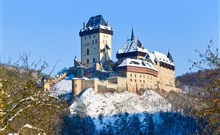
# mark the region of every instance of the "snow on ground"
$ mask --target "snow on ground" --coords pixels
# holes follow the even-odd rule
[[[68,79],[68,76],[66,79],[62,80],[54,85],[50,91],[49,92],[51,96],[63,99],[67,101],[69,105],[70,103],[71,105],[72,99],[72,80]]]
[[[80,117],[84,117],[88,116],[92,118],[97,131],[101,131],[107,125],[112,125],[119,119],[118,114],[123,114],[127,113],[132,116],[134,114],[140,114],[138,116],[141,122],[143,122],[145,117],[146,116],[142,113],[148,113],[153,114],[157,112],[166,112],[170,110],[172,105],[165,99],[155,92],[151,90],[147,90],[142,96],[140,96],[136,94],[127,92],[119,93],[109,93],[101,94],[97,93],[90,88],[86,90],[80,95],[81,96],[75,98],[75,100],[71,106],[69,108],[72,116],[73,115],[79,115]],[[100,120],[99,116],[102,116],[101,120]]]
[[[50,90],[50,95],[55,96],[64,95],[72,92],[72,81],[70,80],[61,80],[61,81],[54,85],[51,91]]]
[[[90,88],[89,88],[82,93],[70,107],[71,114],[75,114],[77,113],[81,115],[82,116],[88,116],[96,118],[100,115],[106,116],[110,116],[121,113],[125,113],[126,112],[130,114],[146,112],[151,113],[153,113],[161,111],[170,111],[172,105],[165,99],[155,92],[150,90],[146,91],[146,93],[141,96],[140,96],[136,94],[127,92],[119,93],[111,93],[99,94],[94,91]]]
[[[118,121],[122,121],[121,115],[127,114],[127,120],[128,124],[136,115],[141,123],[141,131],[145,131],[146,126],[149,120],[149,116],[145,114],[153,114],[153,121],[157,123],[161,123],[162,121],[159,114],[156,113],[163,112],[167,112],[171,111],[172,105],[164,98],[154,91],[150,90],[146,90],[146,92],[141,96],[134,93],[130,93],[126,91],[122,93],[110,93],[100,94],[96,92],[91,88],[88,88],[78,96],[74,98],[74,100],[69,108],[71,113],[70,117],[73,116],[88,117],[92,118],[95,128],[96,132],[101,132],[104,128],[105,130],[107,125],[111,125],[114,126]],[[72,80],[62,80],[54,86],[50,92],[51,95],[68,100],[73,98],[69,95],[72,94]]]

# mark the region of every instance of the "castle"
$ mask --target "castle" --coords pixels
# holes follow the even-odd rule
[[[108,92],[121,92],[126,91],[133,92],[138,94],[142,94],[146,89],[161,90],[169,91],[173,90],[175,91],[179,91],[179,89],[175,88],[175,63],[169,50],[166,56],[161,53],[156,51],[150,52],[146,49],[139,39],[135,37],[133,29],[132,28],[131,38],[127,41],[123,49],[118,50],[116,55],[117,61],[112,61],[112,41],[113,31],[108,21],[105,21],[101,14],[97,16],[91,17],[87,23],[83,23],[83,28],[80,30],[79,35],[81,38],[81,61],[77,60],[77,58],[74,59],[74,67],[70,67],[69,71],[75,75],[75,77],[72,82],[72,88],[74,97],[87,88],[92,88],[96,91],[101,93]]]

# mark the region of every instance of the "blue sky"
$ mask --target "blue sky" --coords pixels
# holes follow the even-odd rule
[[[195,52],[196,49],[204,51],[210,39],[214,41],[215,47],[219,47],[219,0],[213,0],[157,0],[153,1],[147,0],[125,1],[118,1],[114,0],[106,1],[97,0],[89,1],[57,0],[1,0],[1,51],[2,61],[6,61],[10,58],[15,62],[19,56],[19,51],[31,52],[30,61],[38,61],[40,58],[46,61],[50,66],[45,72],[49,72],[54,64],[59,61],[56,67],[55,72],[65,67],[73,66],[73,60],[76,55],[80,59],[80,42],[79,31],[82,27],[83,22],[88,20],[91,16],[102,14],[105,20],[109,21],[114,31],[113,40],[113,57],[116,61],[115,55],[118,49],[124,47],[124,42],[130,37],[132,25],[133,26],[135,34],[149,51],[156,50],[166,54],[169,48],[172,53],[176,64],[176,75],[180,75],[189,71],[191,65],[188,61],[189,59],[198,60],[198,56]]]

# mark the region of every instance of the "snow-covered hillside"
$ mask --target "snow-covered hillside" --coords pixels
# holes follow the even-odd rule
[[[152,113],[163,111],[170,111],[172,106],[168,101],[155,92],[150,90],[145,93],[144,95],[140,96],[133,93],[126,92],[120,93],[113,93],[99,94],[94,91],[90,88],[86,90],[80,95],[80,96],[76,98],[75,102],[70,106],[70,110],[72,115],[78,114],[83,117],[88,116],[96,118],[100,115],[106,116],[110,116],[121,113],[126,113],[126,112],[130,114],[139,113],[145,112]]]
[[[65,80],[62,80],[53,86],[51,90],[50,91],[50,95],[55,97],[59,97],[59,98],[67,100],[69,102],[71,102],[72,98],[72,81],[67,79],[63,79]]]
[[[101,94],[97,93],[90,88],[81,93],[77,98],[76,96],[69,108],[71,113],[71,115],[65,118],[65,124],[63,130],[64,134],[120,134],[184,134],[194,133],[195,128],[193,119],[188,117],[183,116],[180,114],[172,111],[172,104],[167,100],[156,92],[151,90],[147,90],[142,96],[137,95],[133,93],[126,92],[120,93],[109,93]],[[51,92],[51,94],[55,96],[66,95],[71,92],[71,82],[67,80],[64,80],[57,84]]]

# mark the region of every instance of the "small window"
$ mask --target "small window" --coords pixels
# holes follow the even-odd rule
[[[130,79],[130,82],[132,82],[132,79]]]
[[[87,37],[84,38],[87,39]]]
[[[87,48],[87,55],[89,55],[89,48]]]
[[[91,36],[88,37],[91,38]]]
[[[143,83],[145,83],[145,80],[143,80]]]
[[[105,37],[105,35],[102,36]]]
[[[97,39],[95,39],[95,43],[97,43]]]
[[[135,76],[136,78],[136,73]]]
[[[141,78],[142,78],[141,74],[140,77]]]
[[[95,63],[95,58],[93,58],[93,63]]]
[[[94,44],[94,40],[92,40],[92,44]]]
[[[136,83],[136,78],[135,81]]]
[[[132,77],[132,74],[130,74],[130,77]]]
[[[87,59],[87,64],[89,64],[89,59]]]
[[[139,81],[142,82],[142,80]]]
[[[93,37],[95,38],[95,34]]]

